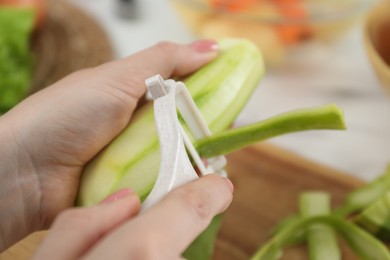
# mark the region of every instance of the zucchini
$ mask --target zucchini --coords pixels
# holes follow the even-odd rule
[[[81,206],[96,204],[109,194],[124,187],[131,188],[139,195],[142,201],[151,190],[157,177],[159,169],[160,153],[159,142],[154,120],[152,103],[145,105],[135,113],[127,128],[118,136],[96,157],[86,166],[82,175],[77,202]],[[254,44],[246,40],[226,40],[219,43],[221,51],[219,57],[200,69],[185,80],[186,86],[199,109],[205,121],[214,134],[228,128],[244,106],[257,86],[265,70],[261,54]],[[215,218],[209,226],[193,243],[184,254],[187,259],[210,259],[213,252],[217,231],[220,224],[220,218]]]
[[[159,143],[154,121],[152,104],[147,104],[135,113],[128,127],[104,150],[88,164],[83,173],[80,185],[77,203],[82,206],[97,204],[105,197],[115,191],[125,187],[133,189],[143,200],[152,189],[158,173],[160,156]],[[219,57],[200,69],[188,78],[184,82],[212,132],[219,132],[229,127],[244,106],[261,79],[265,70],[261,54],[254,44],[246,40],[227,40],[220,43],[221,53]]]

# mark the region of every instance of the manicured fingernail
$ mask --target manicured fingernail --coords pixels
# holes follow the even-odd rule
[[[226,178],[225,179],[225,180],[227,184],[227,185],[233,194],[234,190],[234,186],[230,179]]]
[[[135,192],[130,189],[123,189],[121,190],[117,190],[119,191],[115,192],[104,199],[100,204],[105,204],[113,202],[121,199],[130,195],[131,194],[135,194],[133,193]]]
[[[200,41],[196,41],[190,44],[191,48],[199,52],[214,52],[218,50],[218,44],[216,41],[212,40],[198,40]]]

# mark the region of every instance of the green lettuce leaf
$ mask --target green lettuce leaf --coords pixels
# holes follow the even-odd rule
[[[19,102],[26,96],[31,78],[32,60],[29,45],[30,36],[34,22],[34,9],[26,8],[0,7],[0,114],[4,113],[10,109]]]

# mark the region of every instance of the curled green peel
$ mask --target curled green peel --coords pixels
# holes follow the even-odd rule
[[[329,260],[327,259],[337,260],[341,260],[341,254],[335,233],[332,227],[321,223],[315,223],[307,228],[306,237],[308,245],[310,260]],[[330,199],[330,194],[323,192],[305,192],[300,195],[299,203],[300,201],[300,213],[303,218],[308,218],[318,216],[324,216],[331,214]]]
[[[353,219],[354,223],[355,223],[374,235],[382,240],[386,242],[390,242],[390,193],[388,190],[387,193],[366,208],[358,215]]]
[[[206,158],[229,153],[242,148],[251,144],[284,134],[295,132],[318,129],[335,129],[340,130],[345,129],[345,125],[342,111],[334,104],[313,108],[302,109],[281,114],[257,123],[225,131],[200,140],[195,143],[195,146],[200,155]]]
[[[342,216],[345,216],[355,212],[358,212],[364,209],[374,203],[383,196],[390,190],[390,164],[389,164],[382,175],[381,175],[376,179],[370,183],[348,194],[346,198],[346,202],[344,206],[339,208],[335,210],[335,214]]]
[[[287,226],[279,233],[257,251],[251,259],[254,260],[277,260],[282,254],[283,247],[289,242],[291,236],[300,231],[314,224],[323,224],[328,225],[334,228],[361,259],[368,260],[390,260],[390,254],[386,246],[373,236],[367,232],[353,224],[347,221],[337,217],[328,215],[330,216],[322,216],[307,218],[302,218],[297,221],[292,222],[291,224]]]
[[[390,240],[390,176],[390,163],[386,168],[383,174],[370,183],[360,188],[353,191],[347,195],[345,204],[338,208],[332,210],[331,215],[343,218],[349,216],[354,213],[359,213],[353,217],[353,222],[372,234],[384,241],[389,242]],[[273,230],[272,234],[276,235],[295,223],[299,222],[301,218],[299,214],[294,214],[280,222]],[[302,244],[305,240],[307,233],[305,229],[302,229],[291,236],[286,244],[288,246]]]

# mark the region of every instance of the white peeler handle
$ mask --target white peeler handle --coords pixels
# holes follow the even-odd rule
[[[177,107],[180,113],[194,138],[197,139],[207,136],[211,134],[198,109],[183,83],[172,80],[165,81],[159,74],[146,80],[147,87],[154,101],[154,113],[157,130],[160,142],[160,150],[161,158],[159,174],[152,190],[142,205],[142,210],[147,209],[158,201],[167,193],[174,188],[198,178],[198,176],[194,169],[186,152],[186,148],[198,167],[202,175],[210,173],[216,173],[226,176],[226,173],[223,168],[226,164],[226,158],[222,156],[209,159],[209,166],[206,168],[195,148],[179,122],[177,112]]]

